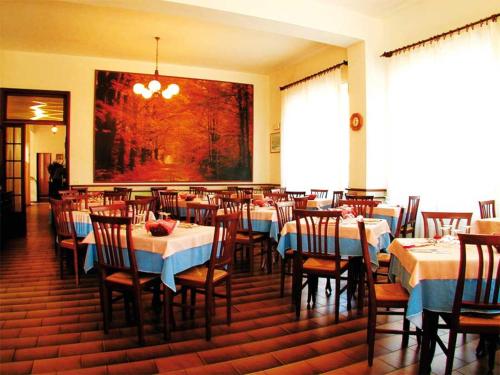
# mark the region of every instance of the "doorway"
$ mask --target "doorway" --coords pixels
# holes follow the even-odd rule
[[[37,162],[36,169],[36,201],[39,202],[48,201],[49,197],[49,181],[50,183],[49,167],[52,161],[52,153],[43,153],[37,152],[36,155]]]
[[[26,235],[26,206],[31,203],[31,192],[32,180],[37,180],[37,170],[38,162],[35,151],[33,158],[30,158],[31,146],[29,138],[29,130],[32,126],[38,129],[50,130],[52,128],[65,126],[65,133],[63,149],[61,153],[65,154],[67,173],[69,177],[69,111],[70,93],[61,91],[31,90],[4,88],[0,88],[0,129],[1,133],[0,174],[0,191],[4,194],[10,194],[12,198],[12,209],[7,218],[2,218],[5,222],[8,218],[9,228],[4,229],[2,225],[2,237],[22,237]],[[38,198],[38,191],[33,196]],[[46,151],[40,150],[41,154]],[[35,190],[37,190],[35,181]]]

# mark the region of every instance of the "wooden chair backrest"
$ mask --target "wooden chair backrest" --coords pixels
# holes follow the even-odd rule
[[[406,209],[405,227],[411,226],[415,228],[417,217],[419,204],[420,200],[420,196],[410,196],[409,195],[407,211]]]
[[[152,211],[152,206],[155,201],[153,197],[143,198],[133,200],[125,201],[126,209],[128,216],[132,217],[132,223],[136,224],[140,223],[140,218],[143,217],[145,221],[149,220],[150,214],[153,210]]]
[[[284,193],[272,193],[267,196],[275,202],[281,202],[290,201],[289,198],[288,194]]]
[[[295,209],[294,213],[296,222],[297,240],[297,251],[300,258],[304,255],[308,257],[312,256],[323,258],[332,258],[336,260],[338,269],[340,269],[340,235],[339,237],[341,212],[337,211],[329,211],[307,210]]]
[[[307,194],[306,193],[305,191],[286,191],[286,195],[287,193],[289,197],[289,200],[291,200],[296,197],[303,197]]]
[[[120,187],[115,187],[112,189],[116,192],[121,192],[126,193],[126,199],[124,200],[131,200],[132,196],[132,192],[133,190],[132,188]]]
[[[395,230],[390,234],[394,237],[392,238],[396,238],[400,237],[403,218],[405,216],[405,212],[403,208],[401,207],[400,206],[400,211],[398,217],[397,224]]]
[[[215,269],[223,269],[230,273],[232,268],[238,223],[238,216],[237,212],[232,214],[218,215],[215,219],[215,230],[210,259],[208,263],[208,268],[207,277],[205,283],[207,288],[209,288],[213,282],[213,276]]]
[[[317,195],[315,196],[318,198],[327,198],[328,194],[328,189],[311,189],[311,194]]]
[[[339,206],[348,206],[353,207],[355,211],[355,215],[360,215],[366,218],[372,218],[373,214],[373,208],[377,206],[381,202],[372,200],[357,200],[359,199],[352,200],[347,199],[343,200],[339,200]]]
[[[199,196],[204,196],[207,192],[207,188],[202,186],[189,186],[189,193],[192,194]]]
[[[286,223],[292,221],[294,218],[294,202],[289,201],[286,201],[282,202],[276,202],[274,205],[275,208],[277,213],[277,219],[279,231],[280,234],[283,228]]]
[[[135,284],[138,283],[138,273],[132,236],[132,217],[107,216],[90,214],[98,257],[99,269],[106,274],[118,271],[125,272],[131,274]],[[128,254],[128,259],[124,256]]]
[[[358,226],[360,238],[360,242],[362,250],[364,267],[364,273],[366,277],[368,291],[368,295],[369,307],[372,311],[376,311],[376,304],[375,281],[373,275],[371,260],[367,238],[366,233],[365,224],[363,220],[358,220]]]
[[[80,194],[77,189],[72,189],[70,190],[59,190],[58,192],[61,197],[68,195],[71,195],[75,196]]]
[[[295,208],[296,209],[305,209],[307,208],[308,198],[306,197],[294,197],[293,200]]]
[[[479,201],[480,214],[481,218],[481,219],[490,218],[494,218],[496,217],[495,206],[495,200],[487,200],[483,201]]]
[[[345,194],[345,199],[348,200],[373,200],[375,196],[371,195],[363,195],[349,194]]]
[[[458,234],[460,242],[460,258],[459,271],[452,315],[455,324],[457,324],[462,309],[478,310],[486,313],[500,310],[500,235],[490,235]],[[473,272],[476,276],[472,279],[466,269],[472,266],[466,262],[468,257],[467,245],[469,245],[469,256],[472,247],[476,252],[479,260],[477,267]],[[464,299],[464,293],[466,278],[468,284],[472,282],[475,283],[473,297],[469,295]]]
[[[83,209],[88,209],[88,195],[86,194],[80,195],[82,194],[72,195],[69,194],[61,196],[62,200],[63,200],[71,202],[71,207],[72,205],[73,210],[77,210],[80,211]]]
[[[179,216],[178,199],[178,192],[170,191],[159,191],[160,203],[160,211],[167,212],[171,214],[171,216],[175,218]]]
[[[238,213],[238,231],[248,233],[251,240],[253,234],[252,223],[250,219],[251,217],[251,198],[222,198],[222,203],[225,215],[233,213]]]
[[[117,201],[124,202],[130,199],[128,199],[128,195],[129,195],[127,191],[104,191],[103,194],[103,201],[104,205],[108,205],[112,204]]]
[[[116,204],[97,206],[91,206],[90,209],[91,214],[97,215],[101,216],[124,217],[128,216],[127,211],[126,202],[114,203]]]
[[[335,208],[339,207],[339,201],[343,199],[344,193],[344,191],[333,191],[333,196],[331,208]]]
[[[210,226],[215,226],[215,221],[219,207],[214,204],[207,204],[187,202],[186,205],[186,222],[190,223],[194,223],[199,225]]]
[[[52,212],[57,236],[59,240],[67,238],[72,238],[76,241],[76,232],[72,213],[73,209],[71,200],[62,200],[50,199],[50,203]]]
[[[252,198],[253,190],[253,188],[248,188],[238,187],[236,192],[238,198]]]
[[[431,220],[434,225],[434,234],[442,237],[442,225],[451,225],[453,229],[458,229],[463,223],[465,220],[465,225],[470,226],[472,216],[472,212],[429,212],[421,211],[424,227],[424,237],[428,238],[431,237],[429,229],[430,229],[429,224]]]

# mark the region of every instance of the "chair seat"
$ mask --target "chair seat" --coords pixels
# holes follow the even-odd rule
[[[61,248],[72,249],[74,248],[74,240],[71,238],[67,238],[69,239],[66,239],[59,241],[59,245]],[[83,244],[79,241],[77,241],[77,246],[79,247],[86,246],[86,244]]]
[[[238,232],[236,236],[236,242],[239,243],[250,243],[250,237],[248,233],[244,232]],[[253,233],[252,238],[253,242],[258,242],[262,241],[266,239],[266,235],[262,233]]]
[[[409,296],[407,291],[398,283],[392,283],[394,284],[387,283],[382,284],[375,284],[375,293],[377,305],[392,304],[401,304],[405,305],[408,301]]]
[[[500,334],[500,314],[464,314],[460,315],[459,322],[460,329],[467,330],[469,329],[475,332],[479,332],[480,331],[485,333]]]
[[[315,273],[319,274],[330,273],[334,273],[336,270],[336,262],[332,259],[328,259],[320,258],[310,257],[303,263],[303,273]],[[347,269],[349,261],[341,260],[340,263],[340,269]]]
[[[177,283],[187,285],[202,286],[205,284],[207,276],[208,268],[204,266],[197,266],[189,269],[176,275],[175,278]],[[214,269],[213,282],[216,283],[222,280],[227,277],[228,273],[224,270],[218,269]]]
[[[391,254],[387,253],[379,252],[377,255],[377,259],[380,265],[381,264],[389,264],[390,262],[390,258]]]
[[[106,277],[105,281],[117,284],[119,284],[130,287],[133,285],[133,279],[131,274],[124,272],[116,272]],[[139,273],[139,284],[142,285],[146,284],[152,281],[157,277],[159,280],[159,275],[149,274],[143,273]]]
[[[414,229],[412,225],[408,225],[406,228],[406,233],[412,233]],[[404,226],[401,226],[401,232],[404,232],[405,231]]]

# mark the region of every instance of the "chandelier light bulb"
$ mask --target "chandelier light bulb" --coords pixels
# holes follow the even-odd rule
[[[174,83],[175,84],[170,84],[168,87],[169,92],[173,95],[171,96],[177,95],[180,91],[180,89],[178,85]]]
[[[136,83],[133,87],[133,92],[136,94],[142,94],[143,91],[145,87],[144,86],[142,83]]]
[[[148,85],[149,90],[154,93],[155,92],[159,91],[161,89],[161,85],[159,81],[155,79],[154,79],[150,81]]]
[[[54,124],[51,128],[51,132],[54,134],[56,134],[58,131],[58,127],[55,125]]]
[[[166,99],[171,99],[172,97],[172,93],[170,92],[168,88],[162,91],[162,96]]]
[[[142,96],[146,99],[147,99],[151,98],[153,93],[148,89],[144,88],[144,90],[142,92]]]

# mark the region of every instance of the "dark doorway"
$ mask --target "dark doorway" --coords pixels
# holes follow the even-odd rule
[[[37,153],[37,202],[48,201],[49,193],[49,181],[50,177],[49,175],[48,168],[52,161],[52,153]]]

